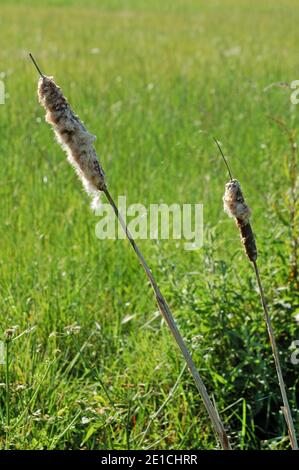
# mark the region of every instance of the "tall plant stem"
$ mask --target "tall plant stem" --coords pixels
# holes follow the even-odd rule
[[[6,402],[6,446],[8,445],[8,441],[10,422],[10,385],[9,368],[9,364],[10,356],[9,358],[10,348],[10,340],[6,339],[5,343],[6,349],[6,358],[5,356],[6,364],[5,370],[6,394],[5,400]]]
[[[222,422],[219,417],[208,394],[207,390],[198,372],[190,354],[180,333],[170,310],[154,278],[150,269],[145,260],[128,229],[124,220],[112,198],[107,188],[106,187],[103,191],[114,211],[116,216],[137,256],[153,289],[160,312],[165,320],[173,336],[183,355],[195,382],[197,388],[201,396],[213,426],[215,433],[219,440],[221,445],[224,450],[232,450]]]
[[[272,324],[269,313],[261,280],[258,267],[256,261],[253,261],[253,264],[255,272],[260,295],[262,306],[264,311],[264,315],[266,323],[273,354],[279,385],[284,406],[282,407],[288,430],[291,444],[293,450],[298,450],[298,446],[295,429],[290,408],[286,392],[286,389],[283,377],[282,372],[279,356],[279,352],[276,343],[273,329]]]

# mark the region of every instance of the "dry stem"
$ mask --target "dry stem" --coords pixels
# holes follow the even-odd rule
[[[217,413],[208,394],[207,390],[198,372],[190,354],[180,333],[170,310],[155,280],[154,279],[151,271],[128,229],[125,222],[122,217],[107,188],[104,188],[103,190],[117,217],[144,270],[154,291],[160,312],[168,325],[171,332],[183,355],[194,379],[197,388],[202,398],[207,411],[213,425],[214,430],[224,450],[231,450],[231,448],[224,426]]]

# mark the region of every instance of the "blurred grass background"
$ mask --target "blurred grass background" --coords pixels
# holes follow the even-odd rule
[[[1,76],[7,92],[5,105],[0,105],[0,194],[1,220],[0,281],[1,331],[17,325],[15,336],[31,327],[35,328],[10,344],[10,427],[6,426],[5,366],[0,366],[1,448],[75,448],[96,449],[157,448],[216,448],[215,440],[198,394],[166,327],[162,324],[149,285],[126,241],[99,241],[94,234],[98,218],[90,211],[88,199],[56,143],[36,98],[37,74],[27,56],[31,50],[46,74],[53,75],[90,131],[98,136],[96,144],[112,195],[126,195],[129,203],[204,203],[205,247],[193,253],[183,250],[183,241],[140,241],[140,245],[167,298],[208,388],[215,398],[235,448],[286,448],[288,444],[283,418],[280,412],[280,398],[252,270],[243,254],[234,225],[222,211],[222,193],[228,175],[209,134],[215,135],[222,143],[232,169],[240,181],[253,213],[253,224],[260,253],[260,264],[276,329],[294,415],[298,422],[298,368],[290,363],[290,344],[299,335],[295,316],[299,311],[298,284],[290,279],[291,246],[299,232],[290,229],[291,197],[290,151],[287,137],[268,116],[283,120],[296,136],[299,108],[291,104],[289,88],[267,87],[274,82],[288,82],[298,79],[298,31],[299,7],[297,1],[189,0],[101,0],[0,1]]]

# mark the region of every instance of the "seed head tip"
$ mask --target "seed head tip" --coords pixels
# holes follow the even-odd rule
[[[39,74],[42,78],[45,78],[45,76],[41,71],[36,61],[30,51],[29,56],[33,63]]]
[[[228,171],[230,178],[231,182],[233,179],[232,174],[229,167],[228,163],[225,157],[220,145],[218,141],[214,136],[213,138],[221,154]]]

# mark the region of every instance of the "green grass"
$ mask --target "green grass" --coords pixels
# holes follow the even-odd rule
[[[89,210],[89,201],[45,122],[36,95],[37,75],[26,53],[33,52],[45,73],[53,75],[90,131],[97,135],[97,146],[112,195],[126,195],[129,203],[204,203],[205,246],[197,252],[184,251],[182,241],[140,241],[140,246],[170,304],[207,387],[214,396],[235,449],[288,448],[286,427],[279,411],[281,402],[253,272],[242,251],[234,224],[222,211],[222,193],[228,175],[208,132],[221,140],[234,174],[239,178],[253,213],[253,224],[260,253],[260,265],[272,313],[290,400],[298,426],[298,367],[290,364],[290,344],[299,335],[294,316],[299,310],[298,290],[288,281],[291,240],[288,191],[290,187],[286,161],[289,150],[287,138],[267,116],[272,115],[284,120],[290,128],[297,130],[299,108],[290,104],[290,90],[276,87],[263,91],[271,82],[298,80],[299,6],[295,0],[276,1],[210,0],[111,0],[0,1],[0,62],[8,95],[5,105],[0,105],[0,209],[1,213],[0,278],[0,311],[2,338],[6,329],[17,324],[15,336],[36,327],[9,344],[9,405],[6,398],[6,367],[0,364],[0,444],[2,449],[140,449],[215,449],[215,438],[195,386],[165,325],[161,321],[152,293],[127,241],[99,241],[94,232],[98,218]]]

